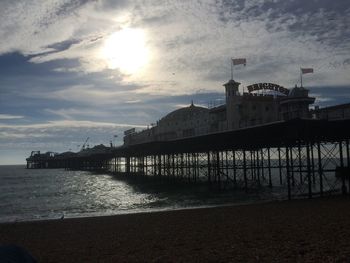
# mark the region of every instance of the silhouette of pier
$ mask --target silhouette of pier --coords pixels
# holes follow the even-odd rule
[[[295,119],[241,129],[199,136],[167,141],[157,141],[133,145],[116,147],[97,147],[90,150],[77,153],[67,153],[59,154],[49,158],[42,158],[28,157],[27,162],[27,168],[59,168],[83,170],[101,170],[125,175],[131,177],[147,177],[157,179],[165,179],[171,181],[181,181],[189,183],[203,183],[218,189],[243,189],[247,191],[261,187],[265,187],[285,189],[289,199],[300,196],[312,197],[340,193],[346,194],[350,188],[350,155],[349,150],[350,120],[339,120],[335,121],[303,119]]]

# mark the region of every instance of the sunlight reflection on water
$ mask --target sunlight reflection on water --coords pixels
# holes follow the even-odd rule
[[[66,216],[115,214],[124,210],[130,210],[142,207],[158,200],[155,196],[150,194],[137,192],[129,185],[125,182],[115,179],[111,176],[106,174],[97,174],[79,171],[67,171],[59,169],[49,170],[26,170],[20,166],[2,166],[0,176],[0,221],[19,220],[27,220],[41,218],[59,218],[64,214]]]
[[[66,171],[62,169],[42,169],[28,170],[21,166],[0,166],[0,222],[21,220],[52,219],[56,219],[62,216],[71,217],[109,215],[125,213],[142,212],[217,205],[232,203],[245,203],[266,199],[262,194],[253,193],[249,195],[238,192],[210,193],[206,187],[175,185],[152,181],[131,183],[108,174],[100,174],[82,171]],[[266,198],[270,199],[269,192]]]

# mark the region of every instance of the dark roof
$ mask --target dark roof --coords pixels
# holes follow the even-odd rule
[[[226,104],[224,104],[219,106],[218,106],[210,109],[210,111],[209,109],[210,113],[217,112],[226,111]]]
[[[190,105],[190,106],[178,109],[168,114],[160,120],[163,121],[171,121],[175,119],[185,119],[189,117],[193,117],[193,115],[198,114],[198,113],[209,112],[209,109],[207,108],[196,106],[193,104]]]
[[[307,97],[308,95],[309,90],[308,92],[308,90],[302,87],[295,87],[292,89],[291,90],[289,94],[289,97]]]
[[[224,86],[232,84],[235,84],[238,85],[236,84],[240,85],[241,83],[240,82],[236,82],[236,81],[232,79],[230,80],[226,83],[222,85]]]

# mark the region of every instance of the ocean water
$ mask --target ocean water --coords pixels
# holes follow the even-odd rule
[[[279,198],[278,194],[267,191],[262,191],[247,193],[240,190],[214,191],[203,185],[174,184],[169,182],[149,180],[139,181],[124,180],[107,173],[96,173],[84,171],[67,171],[63,169],[25,169],[24,164],[14,166],[0,166],[0,222],[26,221],[46,219],[55,219],[63,217],[80,217],[110,215],[126,213],[147,212],[177,209],[257,202]]]

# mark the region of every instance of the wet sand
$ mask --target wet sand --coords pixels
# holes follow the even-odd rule
[[[350,262],[350,197],[334,197],[321,199],[288,201],[249,205],[148,213],[86,218],[0,224],[0,244],[12,243],[26,247],[39,262],[154,262],[225,262],[229,261],[240,262]]]

